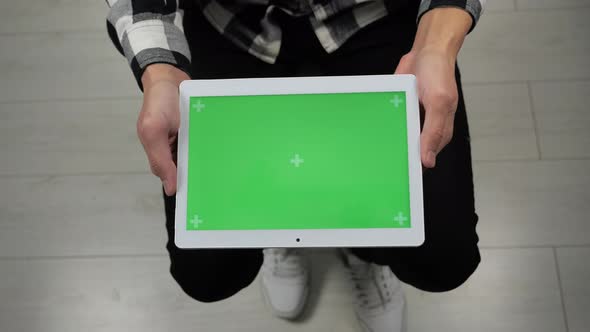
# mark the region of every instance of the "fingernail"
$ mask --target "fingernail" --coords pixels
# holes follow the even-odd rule
[[[163,186],[166,193],[168,193],[168,188],[167,181],[162,181],[162,186]]]

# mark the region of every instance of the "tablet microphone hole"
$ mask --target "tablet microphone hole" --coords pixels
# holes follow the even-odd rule
[[[300,242],[300,238],[296,238],[296,242]]]

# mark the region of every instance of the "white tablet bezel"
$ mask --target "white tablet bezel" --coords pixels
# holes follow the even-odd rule
[[[175,220],[175,244],[180,248],[260,248],[283,247],[362,247],[385,246],[420,246],[424,241],[424,229],[422,177],[422,170],[420,158],[420,120],[415,75],[371,75],[367,76],[339,76],[317,77],[232,79],[198,80],[183,81],[180,86],[180,113],[181,119],[178,137],[178,171]],[[387,92],[404,91],[406,96],[411,220],[411,228],[322,229],[268,230],[214,230],[190,231],[186,230],[186,201],[187,187],[189,103],[191,96],[227,96],[250,95],[305,94],[372,92]]]

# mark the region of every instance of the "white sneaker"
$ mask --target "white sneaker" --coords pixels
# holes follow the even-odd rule
[[[263,249],[264,261],[261,270],[261,285],[263,295],[266,301],[271,308],[274,315],[286,319],[295,319],[301,313],[306,301],[309,290],[309,281],[308,262],[302,254],[300,249],[284,248],[273,248],[271,249]]]
[[[345,259],[345,263],[349,269],[353,286],[354,302],[354,307],[357,318],[364,332],[399,332],[406,331],[406,317],[405,298],[400,282],[388,266],[383,266],[365,262],[360,259],[351,253],[347,251],[344,253]]]

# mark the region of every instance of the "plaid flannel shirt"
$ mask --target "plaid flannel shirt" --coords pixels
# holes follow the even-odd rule
[[[189,73],[191,55],[183,30],[183,10],[187,1],[197,2],[204,15],[217,30],[241,48],[265,62],[275,63],[281,44],[281,29],[273,18],[273,13],[279,9],[293,16],[307,15],[319,41],[327,52],[333,52],[355,33],[364,27],[386,16],[389,10],[412,0],[223,0],[106,0],[110,8],[107,20],[107,26],[110,36],[118,50],[127,58],[136,79],[141,89],[141,76],[148,65],[155,63],[167,63]],[[480,16],[486,0],[421,0],[417,20],[429,10],[438,7],[458,7],[467,11],[473,18],[472,30]],[[244,15],[251,15],[244,21]],[[256,14],[254,21],[251,16]]]

